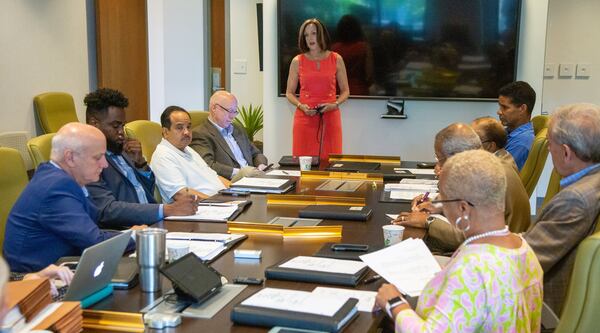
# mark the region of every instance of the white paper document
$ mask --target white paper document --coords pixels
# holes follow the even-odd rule
[[[439,265],[425,244],[422,239],[408,239],[399,243],[375,252],[360,256],[361,260],[386,280],[394,285],[402,292],[411,296],[419,296],[425,286],[437,272],[441,270]]]
[[[298,256],[289,260],[283,264],[279,265],[279,267],[304,270],[308,270],[332,273],[351,274],[351,275],[355,274],[366,266],[366,264],[358,261],[316,257],[304,256]]]
[[[375,304],[375,298],[378,292],[370,291],[366,291],[350,289],[335,288],[321,287],[317,287],[311,293],[327,297],[355,298],[359,300],[357,307],[358,311],[367,312],[372,312]]]
[[[399,171],[404,170],[408,171],[416,175],[435,175],[434,170],[435,169],[428,169],[410,168],[394,168],[395,171]]]
[[[389,191],[401,190],[404,191],[413,191],[428,192],[437,193],[438,189],[437,185],[420,184],[402,183],[389,183],[384,185],[384,190]]]
[[[221,253],[227,249],[225,245],[221,242],[209,241],[199,241],[179,240],[167,239],[166,244],[166,248],[169,248],[170,246],[183,245],[188,245],[190,251],[203,260],[211,260]]]
[[[243,305],[283,310],[321,315],[331,317],[344,305],[348,298],[338,297],[329,297],[311,293],[310,292],[284,289],[268,288],[264,288],[241,303]]]
[[[297,170],[282,170],[276,169],[278,170],[272,170],[267,173],[267,175],[272,176],[276,176],[295,177],[300,177],[301,175],[301,171]]]
[[[198,206],[197,211],[195,215],[187,216],[171,216],[165,217],[165,220],[178,220],[201,221],[221,221],[226,222],[233,214],[239,207],[237,204],[213,204],[209,205],[202,205]]]
[[[393,220],[396,220],[398,218],[399,214],[386,214],[387,217]]]
[[[213,233],[199,233],[177,232],[168,232],[166,236],[167,240],[181,240],[202,241],[206,241],[219,242],[227,244],[240,238],[246,237],[242,234],[235,234]]]
[[[405,178],[400,181],[400,184],[411,184],[424,185],[437,186],[439,182],[439,180],[435,179],[413,179]]]
[[[278,188],[285,184],[285,183],[289,181],[288,179],[267,178],[249,177],[245,177],[232,184],[232,186],[243,186],[247,187],[268,188]]]
[[[390,191],[390,199],[412,201],[416,196],[420,195],[424,195],[425,192],[420,191],[400,190],[394,190]]]

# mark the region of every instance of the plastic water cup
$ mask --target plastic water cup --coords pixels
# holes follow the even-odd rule
[[[402,241],[403,237],[403,233],[405,228],[402,226],[397,225],[393,225],[389,224],[391,225],[385,225],[382,227],[383,229],[384,245],[387,246],[393,245],[398,243]]]
[[[299,159],[300,170],[303,171],[309,171],[311,170],[312,158],[311,156],[300,156]]]
[[[167,245],[167,253],[168,261],[171,262],[175,261],[189,253],[190,249],[190,248],[189,244],[177,243],[175,244],[171,244]]]

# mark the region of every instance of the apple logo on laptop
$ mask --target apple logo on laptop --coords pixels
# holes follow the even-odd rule
[[[96,268],[94,271],[94,275],[93,273],[94,278],[98,277],[102,272],[104,265],[104,261],[102,261]]]

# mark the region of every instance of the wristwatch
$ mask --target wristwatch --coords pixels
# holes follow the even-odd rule
[[[390,318],[394,319],[393,317],[392,310],[396,307],[400,305],[408,303],[404,300],[404,299],[399,296],[396,296],[396,297],[389,299],[386,305],[385,304],[385,309]]]
[[[435,219],[436,218],[431,215],[430,215],[426,218],[427,228],[428,228]]]

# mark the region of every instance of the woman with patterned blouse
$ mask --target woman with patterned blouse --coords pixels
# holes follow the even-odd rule
[[[506,180],[499,161],[491,154],[482,150],[473,150],[460,153],[450,158],[445,164],[440,176],[438,204],[443,204],[444,215],[465,233],[466,239],[443,269],[430,280],[419,298],[416,310],[412,310],[393,285],[385,284],[380,288],[376,300],[380,307],[385,309],[395,322],[395,332],[539,332],[541,328],[541,319],[543,271],[534,253],[522,237],[509,232],[504,220]]]

